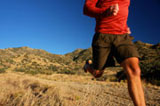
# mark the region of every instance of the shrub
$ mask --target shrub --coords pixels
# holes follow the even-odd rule
[[[62,70],[57,73],[64,74],[72,74],[72,75],[77,73],[74,71],[69,70],[65,69]]]
[[[17,68],[13,70],[16,72],[25,72],[25,69],[23,68]]]
[[[58,67],[51,64],[48,68],[49,70],[56,71],[59,69]]]
[[[6,69],[7,68],[1,68],[0,71],[0,73],[5,73]]]
[[[44,74],[49,75],[53,74],[53,71],[51,70],[49,70],[37,69],[31,68],[17,68],[13,70],[16,72],[24,72],[24,73],[33,75],[40,74]]]
[[[142,63],[140,64],[142,72],[142,78],[146,79],[147,81],[156,80],[160,80],[160,62],[158,58],[157,60],[156,60],[151,63]]]

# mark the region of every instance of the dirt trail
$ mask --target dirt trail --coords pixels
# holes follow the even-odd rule
[[[90,76],[84,76],[55,74],[53,75],[40,75],[32,76],[20,73],[8,73],[4,74],[0,74],[0,84],[6,80],[6,83],[11,82],[9,84],[13,83],[14,86],[24,85],[22,84],[27,81],[31,83],[36,81],[37,82],[41,84],[47,86],[51,86],[46,89],[48,89],[53,90],[49,88],[52,87],[56,88],[55,92],[58,93],[59,103],[60,101],[59,105],[54,105],[57,106],[133,106],[132,102],[128,94],[127,85],[126,83],[111,82],[90,80],[93,78]],[[147,103],[147,106],[160,106],[160,87],[156,86],[149,85],[145,85],[144,87],[145,95]],[[5,86],[4,85],[0,90],[0,92],[3,87],[5,88]]]
[[[92,80],[92,77],[86,76],[65,75],[51,75],[53,76],[48,76],[48,78],[46,79],[50,80],[49,82],[56,85],[59,88],[60,94],[66,102],[64,103],[67,103],[66,106],[68,105],[73,106],[133,106],[133,104],[130,98],[128,93],[127,84],[123,82],[121,83],[117,82],[113,82],[97,81]],[[148,106],[160,106],[160,87],[151,85],[148,85],[144,84],[144,89],[147,105]],[[43,76],[38,77],[44,79],[47,77]],[[53,83],[53,79],[56,79],[55,83],[54,81]]]

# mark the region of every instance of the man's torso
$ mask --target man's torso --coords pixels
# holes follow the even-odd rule
[[[117,15],[115,16],[111,15],[113,16],[106,16],[100,17],[96,17],[96,32],[104,33],[113,34],[123,34],[127,33],[127,26],[128,10],[130,2],[130,0],[99,0],[96,5],[96,7],[101,8],[107,7],[108,8],[112,5],[118,3],[119,7],[119,10]]]

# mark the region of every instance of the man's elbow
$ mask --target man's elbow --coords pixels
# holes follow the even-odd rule
[[[95,18],[94,17],[94,16],[90,11],[89,13],[88,9],[84,8],[83,10],[83,14],[87,16]]]
[[[87,8],[85,6],[83,9],[83,14],[88,16]]]

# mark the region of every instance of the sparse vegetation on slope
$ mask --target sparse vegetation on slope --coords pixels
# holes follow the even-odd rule
[[[146,80],[147,82],[151,82],[153,84],[159,85],[160,87],[160,58],[156,59],[158,60],[155,60],[151,63],[141,63],[142,74],[142,78]]]
[[[18,48],[17,48],[0,49],[0,66],[1,72],[5,72],[5,70],[9,71],[22,72],[29,74],[35,75],[36,74],[46,74],[48,75],[57,73],[64,74],[70,74],[87,75],[83,72],[82,68],[86,60],[92,58],[92,52],[91,48],[87,49],[78,49],[70,53],[68,53],[64,55],[58,55],[49,53],[43,50],[28,48],[30,47],[20,47]],[[140,54],[140,63],[142,70],[142,77],[147,80],[145,81],[153,82],[154,78],[156,82],[158,82],[160,77],[159,75],[159,71],[160,51],[160,45],[159,43],[155,45],[150,44],[141,42],[142,41],[138,41],[134,43],[137,47]],[[104,75],[102,79],[99,80],[105,80],[105,79],[109,80],[114,79],[114,81],[118,80],[119,78],[116,79],[116,75],[112,76],[109,77],[112,79],[105,78],[105,76]],[[115,71],[118,72],[122,70],[120,70]],[[156,73],[156,77],[154,76]],[[116,65],[118,65],[117,62]]]

